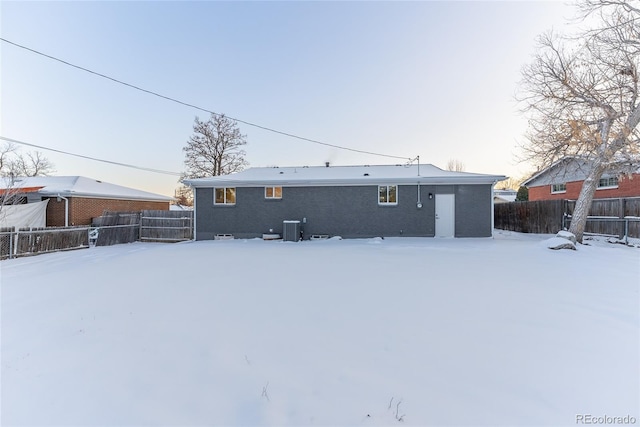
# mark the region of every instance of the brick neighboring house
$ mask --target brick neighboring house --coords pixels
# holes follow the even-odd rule
[[[12,185],[4,185],[3,193],[10,191],[14,197],[18,198],[20,203],[32,203],[49,199],[46,215],[46,226],[85,225],[90,225],[93,218],[102,215],[105,210],[116,211],[167,210],[174,198],[134,189],[80,176],[55,176],[53,177],[35,177],[15,178]]]
[[[537,173],[522,184],[529,189],[529,201],[563,199],[574,200],[578,197],[587,174],[588,161],[572,157],[560,160],[548,168]],[[605,173],[600,180],[593,199],[640,197],[640,169],[628,176],[615,173]]]

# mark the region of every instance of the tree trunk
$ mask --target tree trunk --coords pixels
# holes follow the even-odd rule
[[[584,231],[592,202],[599,181],[605,169],[600,166],[595,166],[589,173],[582,186],[580,194],[576,202],[570,225],[569,232],[573,233],[576,237],[577,242],[582,243],[583,239]]]

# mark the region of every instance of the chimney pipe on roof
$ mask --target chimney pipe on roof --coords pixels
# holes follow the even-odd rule
[[[330,166],[330,162],[325,162],[325,166],[328,167]]]

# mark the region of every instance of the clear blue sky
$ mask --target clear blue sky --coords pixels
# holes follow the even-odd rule
[[[335,145],[405,157],[420,156],[421,161],[444,168],[449,158],[464,162],[467,171],[521,177],[533,169],[516,161],[517,145],[523,142],[526,124],[514,100],[521,68],[533,54],[536,35],[553,27],[560,30],[573,11],[562,2],[128,2],[45,2],[1,1],[1,37],[140,87],[242,120]],[[180,173],[183,169],[183,148],[191,132],[195,116],[207,118],[207,113],[163,100],[0,42],[1,76],[1,136],[88,156]],[[245,125],[239,125],[247,138],[246,154],[251,166],[313,166],[329,161],[336,165],[398,163],[398,160],[355,153],[304,142]],[[170,196],[178,185],[176,177],[109,165],[40,150],[54,163],[57,175],[81,175]]]

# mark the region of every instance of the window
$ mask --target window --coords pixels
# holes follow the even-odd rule
[[[552,184],[551,188],[551,192],[552,194],[557,193],[565,193],[566,191],[566,184],[564,183],[560,184]]]
[[[214,204],[235,205],[236,201],[236,189],[232,187],[226,187],[222,188],[214,188]]]
[[[11,195],[10,192],[8,194],[6,193],[0,196],[0,206],[7,205],[12,205],[27,204],[28,200],[26,195],[16,194]],[[43,197],[42,200],[49,199]]]
[[[610,177],[606,178],[601,178],[599,181],[597,189],[604,189],[617,188],[618,186],[618,178],[616,177]]]
[[[383,205],[397,205],[397,186],[393,185],[388,186],[379,186],[379,197],[378,204]]]
[[[268,199],[281,199],[282,197],[282,187],[278,186],[274,187],[265,187],[265,198]]]

